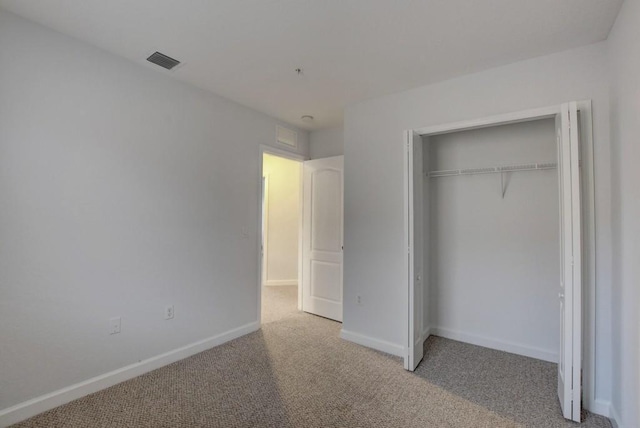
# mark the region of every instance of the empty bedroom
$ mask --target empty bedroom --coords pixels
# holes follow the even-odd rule
[[[0,427],[428,427],[640,428],[640,168],[640,0],[209,0],[0,0],[0,423]]]

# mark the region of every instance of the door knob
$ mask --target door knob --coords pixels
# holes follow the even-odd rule
[[[564,299],[564,294],[563,292],[559,292],[558,296],[560,300]]]

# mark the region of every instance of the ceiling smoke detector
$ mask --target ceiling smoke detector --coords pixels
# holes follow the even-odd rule
[[[305,123],[309,123],[313,122],[314,118],[313,116],[309,115],[304,115],[302,116],[301,117],[301,121]]]

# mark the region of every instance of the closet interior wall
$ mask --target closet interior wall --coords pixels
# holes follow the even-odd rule
[[[558,283],[560,277],[558,175],[557,169],[436,177],[427,177],[427,171],[447,170],[556,162],[557,154],[554,119],[545,119],[451,133],[423,138],[424,198],[424,265],[428,274],[424,325],[429,327],[432,334],[556,362],[558,357],[560,324],[559,318]]]

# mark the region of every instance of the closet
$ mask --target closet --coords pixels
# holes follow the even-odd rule
[[[574,102],[547,109],[406,132],[406,179],[408,270],[408,347],[405,368],[413,371],[423,357],[423,343],[427,336],[433,335],[558,363],[558,395],[565,418],[580,420],[582,343],[582,220],[579,105]]]
[[[423,138],[423,168],[425,215],[424,265],[429,266],[427,323],[435,335],[532,357],[556,363],[559,345],[559,324],[558,279],[560,274],[559,251],[558,178],[556,168],[556,149],[555,124],[553,118],[451,133]]]

